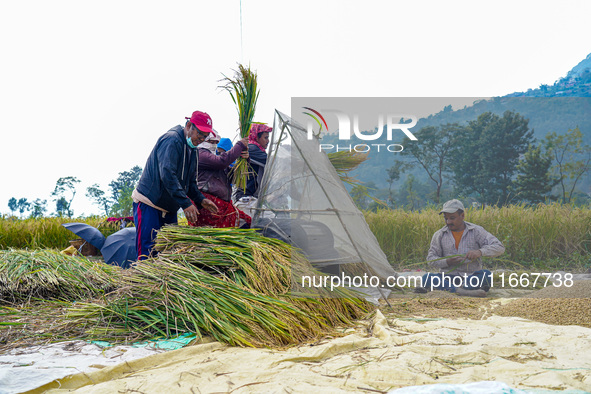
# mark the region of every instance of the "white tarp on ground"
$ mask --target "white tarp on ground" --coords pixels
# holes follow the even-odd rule
[[[0,394],[18,393],[36,388],[54,380],[70,375],[82,372],[90,372],[107,367],[116,365],[123,362],[146,357],[162,351],[147,347],[141,347],[121,346],[105,348],[82,341],[66,342],[49,345],[15,349],[9,353],[0,355]]]
[[[533,392],[544,389],[565,390],[587,390],[591,385],[591,329],[575,326],[553,326],[517,318],[492,316],[485,320],[414,320],[386,319],[378,313],[368,331],[359,329],[349,335],[316,344],[296,347],[281,351],[276,350],[229,347],[216,342],[192,346],[102,369],[92,373],[74,375],[39,389],[39,392],[54,387],[50,392],[57,393],[73,389],[78,393],[142,392],[149,393],[201,391],[206,392],[363,392],[367,390],[388,391],[415,385],[454,384],[487,381],[502,382],[512,388]]]

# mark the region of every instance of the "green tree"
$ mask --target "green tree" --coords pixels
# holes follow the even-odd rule
[[[67,216],[71,218],[73,214],[73,210],[71,208],[71,204],[76,194],[76,184],[81,182],[77,178],[72,176],[58,178],[57,182],[54,190],[51,195],[56,203],[56,214],[61,217],[63,216]]]
[[[21,218],[25,212],[30,210],[30,204],[27,200],[27,198],[20,198],[17,203],[18,210]]]
[[[449,164],[450,156],[454,146],[455,141],[454,137],[462,128],[458,123],[437,126],[427,126],[418,131],[416,135],[418,141],[407,144],[407,151],[414,157],[414,161],[420,165],[427,174],[429,178],[435,185],[435,202],[439,204],[444,179],[449,170]],[[450,105],[448,110],[451,111]]]
[[[142,168],[138,166],[134,166],[128,171],[120,172],[117,179],[112,181],[109,185],[112,194],[111,199],[113,203],[111,210],[111,215],[124,217],[133,215],[133,201],[131,196],[134,189],[141,176]]]
[[[399,180],[403,172],[409,167],[409,163],[401,162],[403,161],[396,160],[394,166],[393,166],[386,170],[388,176],[386,180],[387,180],[389,186],[388,189],[388,206],[394,207],[394,197],[393,193],[392,188],[394,182]]]
[[[89,198],[93,201],[93,203],[97,205],[104,210],[106,216],[109,216],[110,203],[108,198],[103,190],[101,190],[99,184],[94,184],[87,188],[86,195]]]
[[[546,147],[552,156],[554,164],[551,169],[558,179],[562,195],[561,198],[563,203],[570,203],[577,184],[581,179],[591,168],[591,147],[583,143],[583,135],[577,126],[575,129],[569,129],[565,134],[559,135],[554,132],[546,134]]]
[[[66,216],[71,217],[71,215],[68,206],[68,202],[66,198],[62,196],[55,200],[56,204],[56,216],[61,217],[62,217]]]
[[[533,138],[533,130],[529,129],[527,119],[515,112],[507,111],[501,117],[490,112],[483,113],[475,121],[470,121],[467,127],[460,129],[456,135],[454,147],[452,152],[453,157],[452,166],[457,189],[456,193],[465,195],[476,194],[482,203],[491,204],[507,204],[513,177],[516,171],[520,156],[525,153]]]
[[[351,190],[350,194],[353,200],[357,207],[361,210],[367,210],[369,201],[368,192],[368,188],[365,186],[360,184],[356,184]]]
[[[412,211],[418,208],[418,197],[417,193],[415,189],[415,179],[414,175],[410,174],[407,178],[405,182],[405,189],[408,193],[406,198],[407,198],[408,203],[407,207]]]
[[[552,163],[552,159],[548,152],[543,153],[541,146],[530,145],[522,160],[521,159],[516,169],[518,174],[511,187],[511,189],[519,200],[528,202],[534,204],[543,203],[546,199],[548,194],[556,184],[557,180],[552,177],[550,173],[550,167]]]
[[[14,216],[14,212],[17,211],[18,207],[18,202],[16,198],[14,197],[13,197],[9,199],[8,206],[11,212],[11,215]]]
[[[46,206],[47,200],[42,200],[38,198],[31,203],[31,213],[30,217],[33,218],[38,218],[43,217],[46,211]]]

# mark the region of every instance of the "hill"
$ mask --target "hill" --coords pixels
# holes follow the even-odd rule
[[[534,130],[534,137],[539,143],[550,132],[561,134],[578,126],[584,136],[584,143],[591,145],[591,54],[568,72],[566,76],[551,86],[544,85],[537,89],[531,89],[526,92],[515,92],[502,97],[496,97],[489,99],[474,99],[474,104],[460,109],[454,109],[441,97],[441,111],[425,118],[421,118],[413,130],[418,130],[426,126],[434,126],[450,123],[466,124],[486,111],[501,115],[506,111],[518,112],[529,120],[529,127]],[[365,183],[373,183],[379,189],[388,188],[387,171],[396,160],[411,161],[408,155],[372,150],[366,162],[351,174]],[[419,167],[406,173],[415,175],[418,187],[422,183],[428,187],[432,186],[426,175]],[[587,190],[591,184],[591,177],[587,176],[580,184],[582,190]],[[323,143],[338,143],[336,135],[323,136]],[[351,145],[367,143],[352,136]],[[400,189],[405,177],[395,185]]]

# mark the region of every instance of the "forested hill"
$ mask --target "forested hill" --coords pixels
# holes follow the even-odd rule
[[[441,111],[426,118],[422,118],[412,130],[418,132],[426,126],[436,126],[454,123],[465,125],[477,119],[479,115],[489,111],[500,116],[507,111],[512,111],[520,114],[529,121],[528,127],[534,131],[533,136],[536,142],[542,142],[548,133],[554,132],[560,135],[565,133],[570,129],[579,128],[583,135],[584,143],[591,145],[591,55],[574,67],[566,76],[551,86],[545,86],[523,93],[514,93],[501,97],[483,100],[475,100],[473,105],[455,110],[442,99]],[[413,161],[409,154],[396,154],[371,150],[367,161],[352,174],[365,183],[372,183],[379,188],[388,188],[388,171],[394,164],[396,160]],[[414,175],[417,181],[429,185],[430,181],[419,167],[406,172],[394,186],[399,186],[410,173]],[[337,135],[326,135],[322,140],[327,143],[338,143]],[[581,185],[588,188],[591,181],[587,175]],[[352,137],[351,144],[362,144],[366,142]],[[411,142],[407,140],[403,145]]]
[[[536,89],[530,89],[526,92],[518,92],[507,95],[507,97],[591,97],[591,53],[586,58],[570,70],[565,77],[561,78],[552,85],[542,85]]]

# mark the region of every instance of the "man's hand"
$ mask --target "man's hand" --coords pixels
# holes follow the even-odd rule
[[[242,144],[248,148],[248,142],[249,138],[248,136],[243,138],[240,141]]]
[[[197,207],[195,205],[191,204],[190,206],[185,209],[184,210],[185,217],[187,218],[188,222],[190,222],[195,223],[199,214]]]
[[[475,260],[481,257],[482,256],[482,252],[479,250],[470,250],[465,256],[466,259],[469,260]]]
[[[201,201],[201,205],[210,212],[215,214],[218,213],[218,208],[213,201],[212,201],[208,199],[205,199]]]
[[[459,256],[455,257],[446,259],[446,262],[450,268],[451,267],[458,265],[462,263],[466,260],[466,257],[464,256]]]

